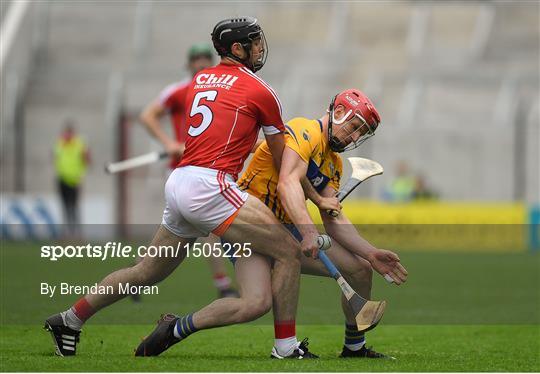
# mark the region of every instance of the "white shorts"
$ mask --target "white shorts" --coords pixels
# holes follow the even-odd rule
[[[231,176],[220,171],[196,166],[186,166],[175,169],[170,175],[165,186],[165,195],[166,205],[163,215],[162,224],[170,231],[176,235],[185,238],[206,237],[211,232],[219,236],[223,234],[233,221],[240,208],[248,198],[248,194],[240,190],[236,183]]]

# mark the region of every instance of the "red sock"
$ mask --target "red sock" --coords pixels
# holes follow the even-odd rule
[[[295,320],[291,320],[287,321],[274,321],[275,338],[278,339],[284,339],[296,336],[295,327]]]
[[[96,312],[92,306],[87,302],[87,301],[84,297],[80,299],[72,306],[72,309],[74,313],[80,320],[84,322],[88,319]]]

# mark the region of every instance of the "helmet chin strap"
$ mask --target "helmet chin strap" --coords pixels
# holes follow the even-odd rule
[[[265,63],[268,51],[268,46],[263,32],[264,31],[260,30],[256,32],[249,35],[248,38],[249,41],[243,42],[238,42],[242,47],[247,55],[247,57],[243,59],[236,56],[230,51],[227,54],[227,56],[242,64],[248,68],[255,73],[263,67]],[[251,61],[253,56],[251,51],[253,43],[257,38],[260,38],[263,45],[263,50],[260,54],[259,58],[254,62]]]

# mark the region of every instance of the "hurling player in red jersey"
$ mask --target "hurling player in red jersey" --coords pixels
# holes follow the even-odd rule
[[[169,85],[163,89],[157,98],[147,105],[140,115],[140,120],[145,126],[149,133],[161,143],[170,156],[169,166],[171,171],[177,166],[184,151],[187,132],[185,124],[186,120],[186,96],[192,79],[198,72],[213,65],[213,54],[212,47],[205,43],[192,45],[188,52],[188,68],[190,72],[190,76],[183,80]],[[231,287],[231,279],[228,277],[224,258],[210,256],[208,259],[215,287],[217,288],[219,297],[235,297],[239,294]],[[170,118],[175,138],[170,137],[162,128],[160,120],[168,114]],[[216,242],[216,237],[212,235],[207,242],[212,243]],[[134,300],[138,300],[138,296],[134,294]]]
[[[188,52],[188,67],[190,75],[181,81],[170,84],[161,91],[158,97],[145,107],[140,116],[140,120],[145,126],[151,135],[161,142],[165,149],[171,155],[170,164],[171,170],[177,166],[184,149],[184,145],[187,136],[187,132],[185,124],[186,118],[186,95],[190,86],[189,84],[195,75],[200,71],[213,65],[213,53],[209,44],[193,44]],[[162,128],[160,120],[167,115],[170,117],[174,135],[172,139]]]
[[[281,115],[281,105],[274,91],[254,73],[264,65],[267,54],[266,37],[254,17],[243,17],[221,21],[213,28],[212,37],[216,49],[221,57],[221,63],[215,67],[203,70],[196,75],[190,85],[186,101],[188,134],[185,153],[178,167],[171,173],[165,187],[166,204],[161,225],[150,244],[154,246],[169,246],[184,249],[174,256],[160,257],[145,256],[137,265],[111,273],[99,283],[97,287],[108,287],[116,291],[106,294],[87,294],[66,311],[49,317],[45,322],[46,329],[50,330],[58,355],[74,355],[82,325],[97,311],[125,297],[119,290],[119,285],[148,286],[163,280],[179,265],[188,254],[186,247],[192,245],[198,237],[206,237],[211,232],[231,243],[240,244],[245,251],[240,252],[248,256],[250,248],[273,259],[273,270],[271,278],[277,350],[282,357],[309,357],[309,352],[297,340],[295,334],[295,319],[298,299],[301,251],[316,254],[318,233],[315,227],[303,226],[301,230],[303,240],[299,244],[279,222],[268,207],[256,198],[239,189],[235,180],[257,139],[258,131],[262,129],[275,163],[279,168],[284,145],[284,125]],[[218,299],[198,312],[180,317],[168,314],[161,317],[153,333],[145,339],[135,353],[140,356],[157,355],[197,330],[250,321],[273,308],[264,297],[257,298],[258,288],[254,282],[242,285],[240,293],[249,297]],[[326,198],[327,205],[318,208],[340,210],[337,198]],[[236,272],[239,280],[243,271],[237,267]],[[260,281],[265,283],[269,274],[265,273]]]

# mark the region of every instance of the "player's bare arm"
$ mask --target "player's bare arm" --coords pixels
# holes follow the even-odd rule
[[[279,198],[283,205],[285,210],[304,238],[301,245],[305,255],[309,256],[318,257],[318,249],[317,240],[318,232],[307,210],[304,192],[301,181],[307,173],[307,163],[294,151],[286,146],[283,152],[281,167],[277,189]]]
[[[319,194],[318,193],[304,174],[300,181],[301,185],[306,197],[310,199],[318,208],[322,209],[340,211],[341,208],[338,200],[334,196],[330,197],[324,197]],[[279,172],[281,165],[281,160],[284,147],[284,139],[281,145],[281,140],[277,140],[279,138],[274,138],[275,135],[270,135],[266,138],[271,137],[270,142],[267,142],[273,156],[274,164]],[[254,153],[263,140],[259,139],[253,148],[251,153]],[[304,170],[307,170],[307,165],[301,160],[305,166]]]
[[[341,205],[338,199],[334,196],[323,196],[318,193],[313,186],[305,174],[301,180],[301,184],[304,191],[306,197],[314,203],[319,209],[327,211],[334,211],[339,213],[341,210]]]
[[[278,133],[280,134],[265,135],[265,137],[273,159],[274,165],[278,171],[281,169],[282,156],[285,146],[285,141],[283,133]]]
[[[154,100],[142,111],[139,118],[150,134],[163,144],[166,151],[172,156],[176,156],[181,157],[184,150],[184,145],[178,142],[169,136],[167,134],[162,128],[160,120],[166,113],[166,108],[158,102],[160,100]]]
[[[255,153],[255,152],[260,145],[266,140],[262,139],[257,139],[256,143],[253,146],[251,150],[251,153]]]
[[[408,274],[406,269],[401,264],[398,255],[391,251],[383,249],[379,249],[375,247],[361,236],[353,225],[346,216],[342,213],[334,217],[328,214],[325,210],[321,209],[320,212],[326,232],[336,241],[342,246],[351,252],[367,260],[376,271],[383,276],[387,275],[390,276],[395,284],[399,285],[405,282]],[[329,185],[320,194],[324,196],[335,196],[337,191]]]

